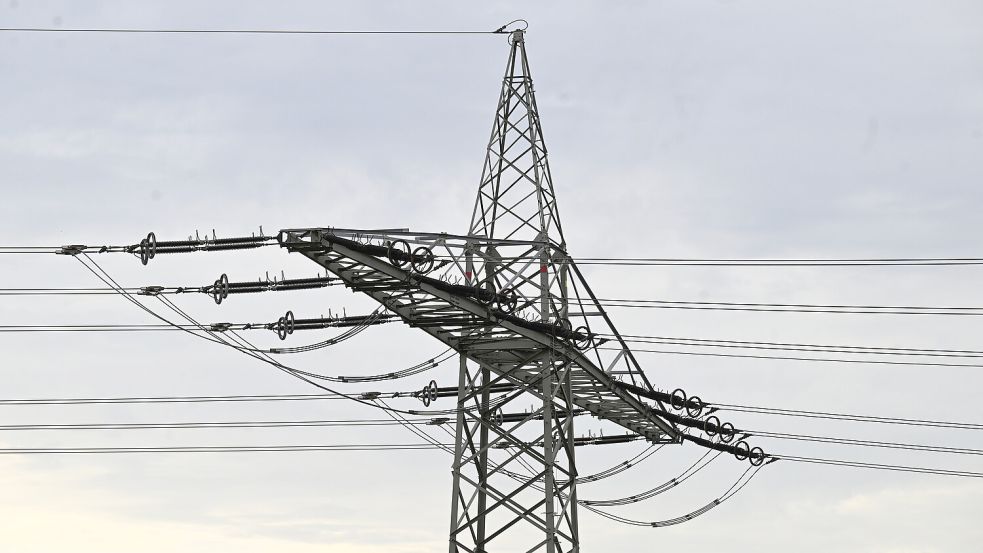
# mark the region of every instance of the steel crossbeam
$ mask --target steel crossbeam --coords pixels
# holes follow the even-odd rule
[[[280,232],[280,244],[289,251],[302,253],[340,279],[347,287],[370,296],[412,327],[417,327],[461,353],[455,464],[454,520],[451,531],[451,551],[484,551],[493,540],[508,536],[512,545],[525,527],[538,537],[544,533],[552,537],[529,550],[572,551],[579,542],[576,523],[576,469],[573,461],[573,413],[581,409],[603,420],[608,420],[652,442],[673,441],[676,435],[674,428],[624,387],[563,335],[562,326],[537,324],[507,313],[475,297],[485,288],[454,284],[398,266],[371,246],[371,242],[390,243],[409,237],[414,245],[429,244],[431,248],[444,247],[457,256],[444,265],[449,270],[475,263],[474,259],[458,264],[468,246],[440,234],[387,233],[332,229],[293,229]],[[525,394],[541,399],[543,406],[516,423],[499,423],[495,414]],[[511,244],[506,241],[483,240],[484,249],[535,251],[551,244]],[[491,387],[504,383],[515,385],[520,392],[497,400],[492,410]],[[512,452],[502,459],[488,459],[504,450]],[[542,419],[541,431],[528,422]],[[522,462],[518,470],[507,467]],[[462,485],[471,491],[465,496]]]
[[[417,327],[496,374],[507,375],[508,381],[528,387],[539,386],[539,371],[532,355],[550,351],[556,359],[570,364],[570,382],[573,404],[599,418],[611,421],[655,443],[676,435],[672,425],[662,419],[644,403],[617,384],[614,378],[566,340],[560,340],[490,306],[439,287],[434,279],[395,266],[389,261],[354,249],[339,233],[351,235],[355,232],[326,229],[295,229],[281,231],[281,245],[290,251],[302,253],[342,280],[347,287],[370,296],[411,326]],[[373,238],[394,239],[399,237],[372,233]]]

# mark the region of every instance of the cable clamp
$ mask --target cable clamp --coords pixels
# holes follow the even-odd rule
[[[86,245],[80,245],[69,245],[63,246],[56,251],[55,253],[59,255],[67,255],[76,256],[84,252],[87,247]]]
[[[146,286],[141,288],[137,295],[150,296],[157,296],[165,289],[161,286]]]
[[[366,392],[359,395],[359,399],[368,400],[374,400],[381,396],[381,392]]]
[[[528,22],[524,19],[516,19],[509,22],[496,29],[493,33],[499,34],[511,33],[515,31],[505,31],[509,26],[515,23],[522,23],[523,25],[521,29],[515,29],[521,31],[526,31],[529,26]]]
[[[210,330],[214,332],[224,332],[228,331],[231,327],[231,323],[214,323],[210,325]]]

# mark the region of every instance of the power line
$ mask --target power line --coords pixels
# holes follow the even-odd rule
[[[703,356],[708,357],[724,358],[777,360],[851,364],[868,364],[902,366],[919,366],[965,368],[983,368],[983,364],[957,363],[873,360],[809,357],[756,355],[752,354],[720,353],[667,350],[636,349],[632,348],[631,352],[671,355]],[[616,351],[622,351],[622,348],[608,347],[599,347],[596,349]]]
[[[68,332],[85,331],[104,332],[123,331],[127,332],[136,331],[179,331],[198,328],[190,325],[179,325],[175,326],[158,324],[85,324],[63,325],[0,325],[0,332]],[[235,327],[250,327],[241,329],[264,329],[265,323],[250,324],[246,323],[236,323]]]
[[[410,425],[423,425],[434,426],[450,422],[445,418],[404,419],[400,420],[380,419],[297,420],[267,421],[216,421],[194,422],[118,423],[25,424],[0,425],[0,431],[128,430],[173,429],[261,428],[312,427],[344,427]],[[736,431],[760,437],[839,444],[957,454],[983,455],[983,450],[894,442],[885,442],[834,437],[769,432],[757,430],[740,429]]]
[[[354,395],[342,393],[315,381],[315,379],[329,379],[315,374],[297,370],[277,361],[265,352],[256,347],[233,330],[229,333],[235,343],[228,342],[218,333],[203,326],[165,297],[155,296],[159,301],[191,323],[198,326],[199,330],[208,336],[201,334],[194,330],[186,329],[185,331],[194,336],[225,345],[248,356],[266,363],[287,374],[327,393],[339,396],[347,400],[388,412],[398,412],[411,415],[428,414],[445,414],[456,413],[457,409],[424,412],[416,411],[403,411],[381,406],[374,400],[380,397],[380,393]],[[122,289],[118,282],[86,253],[83,252],[79,255],[72,256],[77,260],[89,271],[105,284],[117,290],[123,298],[130,302],[138,308],[164,323],[174,325],[174,323],[144,305]],[[391,397],[399,396],[399,391]]]
[[[318,394],[286,394],[240,395],[186,396],[150,396],[116,397],[60,398],[22,398],[0,399],[0,406],[55,405],[135,404],[182,403],[244,402],[312,401],[346,399],[363,396],[368,397],[411,397],[413,393],[401,392],[373,392],[342,394],[337,392]]]
[[[659,257],[576,257],[578,258],[550,260],[552,264],[604,265],[625,266],[693,266],[746,267],[828,267],[917,266],[962,266],[983,265],[983,257],[893,257],[849,258],[681,258]],[[312,31],[290,30],[251,30],[247,29],[233,30],[203,29],[199,30],[159,29],[73,29],[47,28],[0,28],[0,32],[70,32],[169,33],[205,34],[209,33],[242,34],[399,34],[409,35],[422,34],[503,34],[499,31]],[[0,246],[0,253],[61,253],[66,246],[18,246]],[[538,255],[526,256],[502,256],[498,261],[540,260]],[[110,251],[120,251],[118,246],[92,247],[81,246],[88,252],[106,248]],[[434,259],[453,260],[454,256],[436,255]]]
[[[597,300],[607,308],[666,309],[713,311],[778,312],[797,313],[852,314],[909,315],[931,315],[976,316],[983,315],[983,307],[904,306],[850,305],[801,304],[686,301],[616,299],[610,298]]]
[[[402,424],[388,419],[342,419],[338,420],[294,420],[272,421],[221,421],[187,422],[129,423],[82,423],[60,424],[30,424],[0,425],[0,431],[59,431],[82,430],[142,430],[165,429],[268,428],[311,427],[350,427],[373,426],[389,426]],[[428,425],[443,424],[447,419],[408,419],[405,424]]]
[[[115,295],[116,292],[107,288],[5,288],[0,290],[0,295],[7,296],[36,296],[69,295]],[[140,288],[129,288],[126,290],[139,294]],[[163,290],[159,293],[174,293],[172,292]]]
[[[0,455],[59,454],[125,454],[148,453],[238,453],[261,452],[301,452],[324,451],[382,451],[425,450],[439,449],[439,447],[429,443],[410,443],[408,444],[339,444],[317,445],[273,445],[251,446],[162,446],[140,447],[91,447],[69,448],[0,448]]]
[[[27,405],[72,405],[95,404],[136,404],[236,402],[287,401],[307,401],[334,400],[344,398],[339,394],[276,394],[254,395],[223,395],[201,396],[147,396],[113,397],[63,398],[26,398],[0,399],[0,406]]]
[[[627,518],[608,512],[586,503],[580,503],[585,508],[605,518],[624,524],[636,526],[659,527],[664,527],[676,525],[689,521],[706,513],[728,500],[741,491],[754,477],[764,465],[756,467],[748,467],[728,489],[720,496],[701,507],[684,515],[670,519],[655,521],[644,521]]]
[[[430,30],[311,30],[289,29],[169,29],[133,28],[55,28],[33,27],[0,28],[0,32],[49,33],[108,33],[131,34],[248,34],[271,35],[476,35],[503,34],[505,30],[485,31],[468,31],[458,30],[452,31]]]
[[[613,499],[600,500],[582,499],[578,500],[584,505],[601,506],[621,506],[636,503],[649,499],[667,491],[681,484],[699,472],[723,454],[725,452],[719,451],[712,457],[708,460],[706,460],[714,451],[709,449],[700,458],[678,475],[663,483],[650,489],[640,492],[635,493],[629,496]]]
[[[801,441],[870,447],[944,453],[974,455],[983,455],[983,450],[967,448],[963,448],[894,442],[887,442],[846,438],[770,432],[744,429],[739,429],[738,432],[745,432],[757,437],[761,437]]]
[[[562,259],[550,260],[554,264],[636,266],[689,266],[752,267],[840,267],[859,266],[863,267],[878,266],[940,266],[983,265],[983,257],[914,257],[892,258],[885,257],[877,258],[677,258],[655,257],[575,257],[570,259]],[[537,255],[503,256],[496,259],[500,261],[540,260]],[[442,255],[437,259],[452,259],[452,256]]]
[[[0,326],[0,333],[5,332],[123,332],[154,331],[183,330],[183,328],[173,328],[166,325],[142,324],[127,325],[125,324],[82,324],[78,325],[6,325]]]
[[[155,316],[159,317],[160,316],[155,314]],[[143,306],[139,306],[142,308],[143,308]],[[102,278],[101,276],[100,278]],[[162,320],[164,320],[163,318]],[[91,262],[91,259],[90,260]],[[108,282],[107,283],[108,285]],[[121,293],[122,293],[122,292],[121,291]],[[125,293],[124,294],[125,296]],[[144,307],[144,309],[145,309],[145,308]],[[168,320],[168,322],[169,322],[169,321]],[[315,385],[316,385],[316,384],[315,383]]]
[[[80,331],[99,332],[166,331],[200,330],[198,325],[154,324],[74,324],[62,325],[26,324],[24,325],[0,325],[0,332],[75,332]],[[307,319],[295,319],[290,331],[299,330],[318,330],[336,327],[350,327],[349,332],[355,331],[359,332],[372,325],[393,322],[393,317],[378,312],[368,316],[338,317]],[[223,322],[204,325],[215,332],[225,332],[231,330],[277,330],[277,323],[227,323]]]
[[[847,345],[834,345],[803,343],[748,341],[698,338],[636,335],[623,334],[624,341],[636,343],[656,343],[670,345],[682,345],[696,347],[719,347],[753,349],[767,349],[789,351],[795,351],[881,355],[922,356],[957,357],[983,357],[983,350],[951,349],[940,349]],[[596,334],[602,337],[615,337],[610,334]]]
[[[842,314],[930,315],[983,316],[983,307],[951,306],[871,305],[771,303],[755,302],[722,302],[634,299],[618,298],[603,298],[598,300],[608,308],[663,309],[725,311],[772,312]],[[0,295],[18,296],[23,295],[111,295],[118,293],[112,288],[0,288]],[[177,294],[195,292],[211,293],[210,287],[123,287],[124,291],[140,295]],[[258,292],[260,287],[266,285],[269,290],[293,290],[292,286],[277,286],[276,282],[262,283],[255,283]],[[228,293],[239,293],[240,290],[231,289]]]
[[[197,326],[197,330],[181,329],[193,336],[230,347],[250,357],[264,362],[289,375],[314,387],[347,400],[390,413],[398,413],[412,415],[445,415],[457,413],[459,409],[432,410],[428,411],[414,410],[401,410],[388,407],[378,401],[382,397],[419,397],[419,392],[372,392],[357,394],[339,392],[320,383],[315,380],[326,380],[334,382],[352,382],[364,380],[345,377],[332,377],[299,370],[279,362],[272,358],[267,351],[258,348],[233,330],[228,333],[229,340],[222,336],[223,332],[218,332],[202,325],[166,297],[154,296],[164,305],[192,324]],[[125,299],[153,317],[172,326],[178,326],[135,299],[121,288],[117,281],[86,253],[82,252],[73,257],[105,284],[114,288]],[[388,379],[391,375],[376,375],[370,378],[374,380]],[[404,370],[395,373],[400,377],[416,373]],[[496,399],[491,405],[492,410],[499,404],[507,399]],[[429,363],[433,366],[433,360],[416,365],[415,368]],[[513,397],[520,395],[524,391],[520,390],[513,393]]]
[[[211,285],[170,287],[160,286],[128,287],[121,288],[124,292],[145,296],[198,293],[208,294],[219,304],[229,295],[252,293],[293,291],[323,288],[340,284],[339,279],[322,276],[292,279],[283,278],[279,280],[275,278],[271,280],[267,277],[252,281],[230,282],[227,275],[223,275]],[[0,295],[15,296],[95,295],[114,295],[118,293],[114,288],[66,288],[0,288]]]
[[[573,262],[580,265],[656,266],[720,266],[743,267],[838,267],[861,266],[865,267],[876,266],[940,266],[983,265],[983,258],[866,258],[844,259],[709,259],[684,258],[575,258]]]
[[[821,458],[791,456],[785,455],[774,455],[776,459],[799,462],[843,466],[854,468],[861,468],[892,471],[906,472],[974,478],[983,478],[983,473],[977,472],[944,469],[929,467],[917,467],[900,465],[873,463]]]
[[[189,240],[158,242],[151,232],[147,239],[143,239],[140,243],[131,245],[94,245],[74,244],[54,247],[46,246],[0,246],[0,254],[41,254],[75,256],[82,254],[127,253],[139,258],[144,265],[157,254],[227,251],[231,251],[276,246],[275,237],[254,235],[227,238],[207,237],[189,238]]]
[[[959,306],[864,305],[804,304],[748,302],[720,302],[605,298],[597,300],[607,308],[658,309],[717,311],[841,314],[982,316],[983,307]],[[45,296],[68,295],[112,295],[118,293],[113,288],[0,288],[0,296]],[[123,291],[141,295],[177,294],[195,292],[212,293],[207,287],[153,287],[152,292],[148,292],[148,288],[128,287]],[[284,287],[272,287],[268,290],[291,290],[296,288]],[[264,283],[258,283],[256,291],[268,291],[258,287]],[[230,290],[230,293],[239,293],[239,290]],[[594,304],[581,304],[581,306],[591,306]]]
[[[407,425],[405,426],[409,427],[412,425]],[[162,297],[161,300],[162,301],[164,301]],[[193,319],[192,322],[194,323]]]
[[[427,419],[407,419],[401,420],[379,419],[303,420],[261,421],[221,421],[187,422],[124,423],[27,424],[0,425],[0,431],[59,431],[82,430],[142,430],[165,429],[220,429],[320,427],[347,427],[409,425],[422,425],[435,426],[449,422],[447,418]],[[893,442],[885,442],[833,437],[768,432],[756,430],[740,429],[736,431],[760,437],[850,445],[956,454],[983,455],[983,450],[962,448]]]
[[[265,394],[241,395],[177,396],[136,396],[114,397],[58,398],[22,398],[0,399],[0,406],[33,405],[125,404],[240,402],[314,401],[342,399],[339,394]],[[876,416],[855,414],[788,409],[712,402],[706,404],[719,409],[766,414],[850,421],[976,430],[983,430],[983,423],[974,423]]]
[[[831,412],[801,410],[719,403],[708,403],[707,405],[721,409],[744,412],[773,415],[848,421],[853,422],[858,422],[930,427],[947,428],[970,430],[983,430],[983,424],[977,423],[945,421],[876,416]]]

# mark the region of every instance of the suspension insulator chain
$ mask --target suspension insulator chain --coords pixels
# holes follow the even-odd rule
[[[504,423],[504,414],[500,406],[494,412],[493,420],[495,425],[501,427]]]
[[[409,244],[405,240],[387,241],[387,258],[392,265],[399,268],[403,267],[411,257]]]
[[[676,411],[685,411],[687,416],[692,419],[699,419],[707,405],[696,395],[688,397],[683,389],[676,389],[669,395],[669,405]],[[704,420],[700,429],[709,436],[718,436],[722,443],[728,444],[734,440],[737,435],[736,427],[731,422],[723,422],[717,417],[711,415]]]
[[[431,248],[427,246],[418,246],[414,250],[406,240],[395,240],[385,242],[387,260],[394,266],[398,268],[402,268],[408,265],[413,272],[420,274],[426,274],[432,271],[435,266],[436,258]]]
[[[424,406],[429,407],[430,404],[438,398],[438,388],[435,380],[431,380],[428,385],[424,387],[416,394],[423,402]]]
[[[500,292],[495,299],[498,309],[506,313],[511,314],[516,310],[518,303],[518,297],[514,290],[507,289]]]
[[[139,256],[142,264],[147,265],[149,261],[155,257],[157,250],[157,242],[155,234],[156,233],[150,232],[147,237],[141,240],[139,244]]]
[[[223,300],[228,297],[230,285],[227,274],[223,273],[214,283],[211,292],[212,292],[212,296],[216,304],[221,304]]]
[[[435,257],[430,247],[420,246],[413,250],[413,254],[411,258],[411,265],[413,270],[418,273],[423,274],[429,273],[434,267]]]
[[[295,329],[296,320],[292,311],[287,311],[283,317],[280,317],[274,327],[278,337],[282,340],[286,340],[287,336],[293,333]]]
[[[158,242],[155,233],[151,232],[138,243],[133,245],[120,247],[103,247],[99,252],[110,251],[121,251],[137,255],[144,266],[158,254],[173,253],[186,253],[198,251],[219,251],[243,249],[248,249],[263,246],[274,238],[263,236],[237,237],[230,238],[194,239],[179,241]],[[59,253],[75,255],[77,253],[63,248]]]
[[[576,348],[581,351],[584,351],[590,348],[594,345],[594,337],[586,326],[581,326],[573,331],[573,343]]]

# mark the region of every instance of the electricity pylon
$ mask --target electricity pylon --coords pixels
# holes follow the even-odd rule
[[[523,361],[512,361],[527,368],[540,382],[535,394],[542,399],[533,419],[542,419],[542,450],[534,451],[508,428],[494,422],[488,389],[497,379],[485,365],[470,368],[462,361],[459,378],[452,493],[450,551],[485,551],[487,543],[522,519],[537,529],[542,542],[533,544],[533,550],[544,548],[546,552],[580,550],[576,495],[576,466],[573,439],[574,405],[571,399],[570,363],[554,354],[553,348],[532,347]],[[517,259],[502,259],[493,243],[485,247],[486,264],[483,278],[476,284],[493,293],[522,288],[523,308],[530,307],[539,324],[568,320],[567,284],[569,267],[562,254],[565,248],[522,31],[510,35],[511,48],[468,236],[486,239],[534,241]],[[499,443],[507,444],[527,458],[523,468],[532,473],[516,479],[514,470],[495,479],[492,473],[504,471],[515,460],[509,459],[489,470],[488,448]],[[543,494],[529,505],[520,504],[513,497],[535,486]],[[476,334],[494,332],[490,326]]]
[[[639,393],[654,390],[566,250],[525,49],[523,30],[509,33],[510,53],[469,231],[465,236],[389,229],[364,230],[329,228],[285,229],[278,234],[279,245],[310,258],[341,279],[349,288],[369,295],[408,324],[424,331],[461,354],[457,394],[449,548],[450,553],[504,551],[578,552],[580,542],[577,511],[574,417],[585,413],[616,424],[650,442],[680,441],[679,433],[662,412],[641,401]],[[531,410],[519,411],[529,398],[536,402]],[[600,342],[616,346],[598,348]]]

